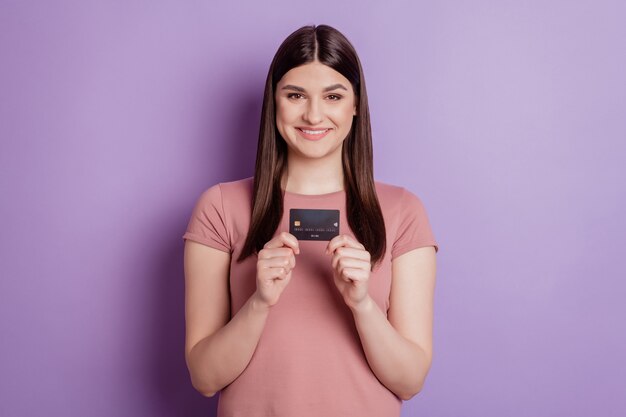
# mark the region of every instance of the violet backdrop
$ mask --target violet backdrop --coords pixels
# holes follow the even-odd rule
[[[423,391],[403,405],[403,416],[453,417],[626,416],[625,238],[626,75],[626,7],[623,1],[370,1],[263,2],[157,1],[6,1],[0,1],[0,220],[0,416],[213,416],[217,398],[204,398],[192,388],[184,360],[184,317],[183,234],[195,200],[211,184],[252,176],[264,82],[270,62],[283,37],[304,24],[330,24],[344,33],[356,47],[365,71],[375,145],[375,176],[379,180],[407,187],[423,199],[439,246],[435,310],[435,358]]]

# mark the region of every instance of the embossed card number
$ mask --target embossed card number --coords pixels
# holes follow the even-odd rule
[[[325,209],[290,209],[289,232],[295,236],[299,240],[330,240],[339,234],[339,210]]]

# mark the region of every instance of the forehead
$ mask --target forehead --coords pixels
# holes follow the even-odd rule
[[[346,88],[350,88],[350,81],[340,73],[332,68],[319,62],[313,62],[293,68],[286,73],[284,75],[278,83],[278,88],[284,85],[289,84],[295,85],[303,88],[309,91],[321,90],[333,84],[340,83],[346,86]]]

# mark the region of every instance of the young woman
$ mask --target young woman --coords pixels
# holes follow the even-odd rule
[[[402,400],[408,400],[421,390],[432,361],[432,329],[437,245],[420,199],[404,188],[374,180],[371,132],[366,88],[361,65],[353,46],[339,31],[327,25],[304,26],[287,37],[273,59],[266,82],[254,177],[217,184],[204,191],[197,201],[185,234],[184,268],[185,272],[186,360],[193,386],[207,397],[220,392],[217,416],[244,416],[327,417],[331,416],[386,417],[399,416]],[[290,209],[339,210],[338,234],[328,240],[300,240],[290,231]]]

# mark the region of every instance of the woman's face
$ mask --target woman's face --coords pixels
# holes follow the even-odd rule
[[[290,151],[301,157],[312,158],[320,158],[341,152],[341,147],[352,126],[353,116],[357,114],[355,96],[351,83],[340,73],[317,61],[293,68],[286,73],[277,84],[275,94],[277,129],[287,144]]]

